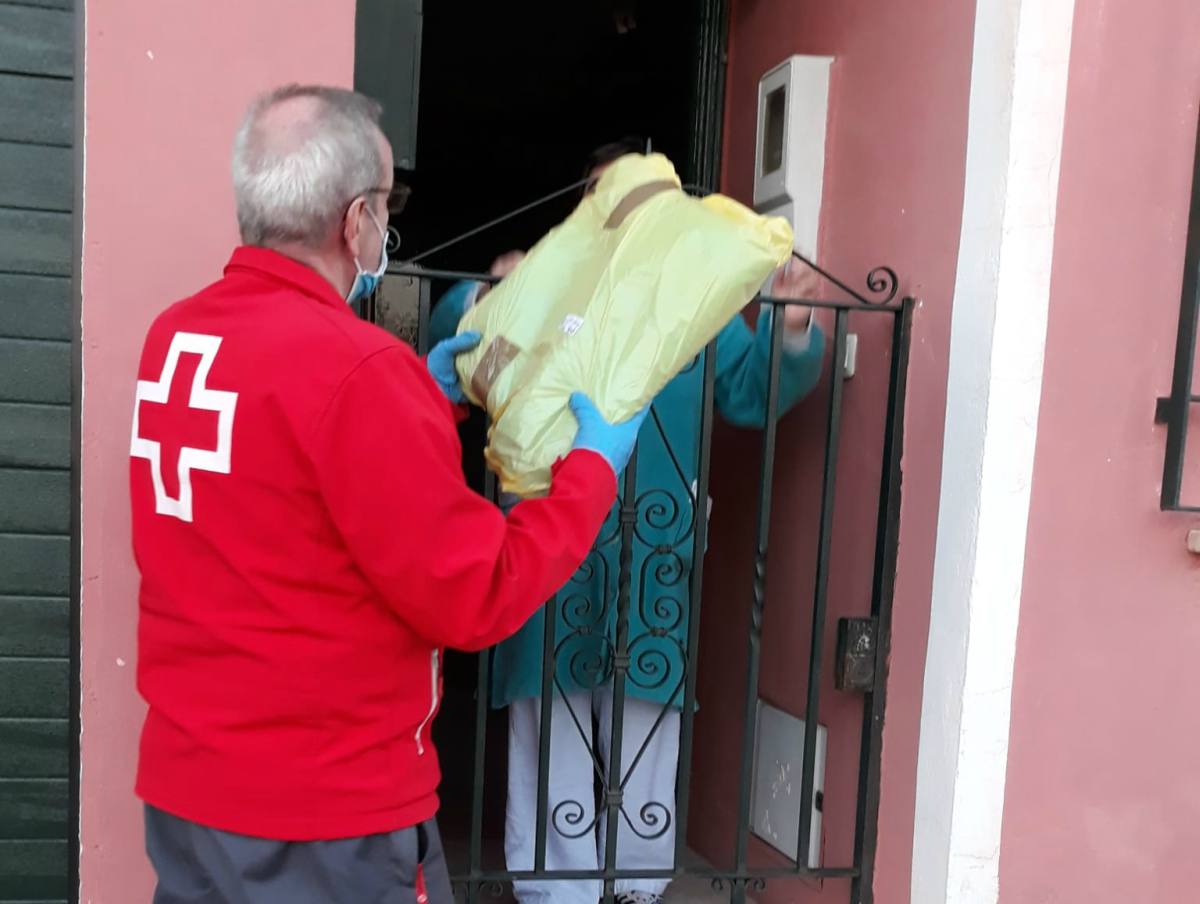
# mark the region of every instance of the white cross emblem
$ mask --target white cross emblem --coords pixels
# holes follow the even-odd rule
[[[233,419],[238,393],[207,388],[206,381],[222,341],[220,337],[178,331],[173,337],[158,381],[138,380],[132,429],[131,456],[149,460],[158,514],[172,516],[186,522],[193,521],[193,506],[191,471],[198,470],[222,474],[230,474]],[[201,358],[192,381],[188,403],[188,408],[218,413],[216,449],[203,449],[184,446],[180,448],[177,466],[179,490],[178,498],[172,498],[165,489],[162,471],[162,446],[160,442],[140,435],[140,413],[143,402],[168,404],[180,356],[185,353],[197,354]]]

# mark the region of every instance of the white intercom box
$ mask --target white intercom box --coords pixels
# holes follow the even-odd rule
[[[826,134],[832,57],[794,55],[765,74],[759,84],[754,189],[753,199],[756,211],[764,214],[784,216],[793,225],[796,250],[814,260],[817,246],[824,173]]]
[[[796,862],[801,862],[799,847],[800,808],[806,806],[811,810],[809,846],[802,863],[813,870],[821,865],[825,779],[828,744],[828,729],[822,725],[817,725],[812,796],[808,803],[802,800],[805,721],[781,710],[760,699],[757,706],[754,757],[752,815],[751,831],[769,845]]]

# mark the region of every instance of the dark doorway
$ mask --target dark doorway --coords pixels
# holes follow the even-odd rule
[[[452,0],[439,0],[425,4],[415,192],[400,224],[404,239],[399,258],[408,257],[580,178],[582,161],[595,146],[627,136],[647,137],[685,173],[691,132],[695,42],[701,4],[695,0],[582,0],[509,4],[475,4]],[[427,259],[429,265],[484,271],[497,254],[512,247],[528,247],[570,211],[574,198],[564,198]]]
[[[639,137],[672,159],[685,182],[696,178],[688,159],[694,155],[698,44],[704,8],[713,6],[700,0],[579,0],[517,4],[476,4],[452,0],[425,3],[416,165],[409,177],[414,191],[402,216],[393,223],[403,235],[398,258],[404,260],[580,179],[585,158],[596,146],[625,137]],[[435,733],[443,767],[441,820],[451,858],[463,850],[471,819],[478,668],[476,657],[450,653],[446,659],[445,698]],[[424,266],[485,273],[495,256],[512,249],[527,249],[570,212],[578,197],[574,192],[421,260]],[[488,713],[484,784],[484,837],[491,842],[484,854],[488,867],[500,867],[506,776],[507,718],[503,711]],[[481,489],[482,422],[476,419],[463,427],[465,462],[469,478]]]

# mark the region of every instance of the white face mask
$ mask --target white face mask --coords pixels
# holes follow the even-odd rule
[[[363,207],[365,211],[379,231],[381,248],[379,264],[375,271],[365,271],[356,255],[354,261],[356,268],[355,278],[346,297],[347,303],[352,303],[372,294],[376,289],[380,280],[386,269],[388,263],[387,248],[387,229],[381,225],[369,207]]]

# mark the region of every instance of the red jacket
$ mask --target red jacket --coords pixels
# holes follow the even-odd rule
[[[230,832],[282,840],[330,839],[397,830],[434,816],[439,769],[428,731],[440,699],[438,664],[442,648],[482,649],[515,632],[582,562],[616,495],[610,466],[592,452],[572,452],[559,464],[549,497],[517,505],[508,518],[464,484],[454,412],[417,356],[389,334],[356,318],[329,284],[308,267],[264,249],[242,248],[235,251],[222,280],[164,312],[149,330],[141,358],[131,454],[133,544],[141,572],[138,685],[150,707],[142,733],[137,792],[150,805],[192,821]]]

